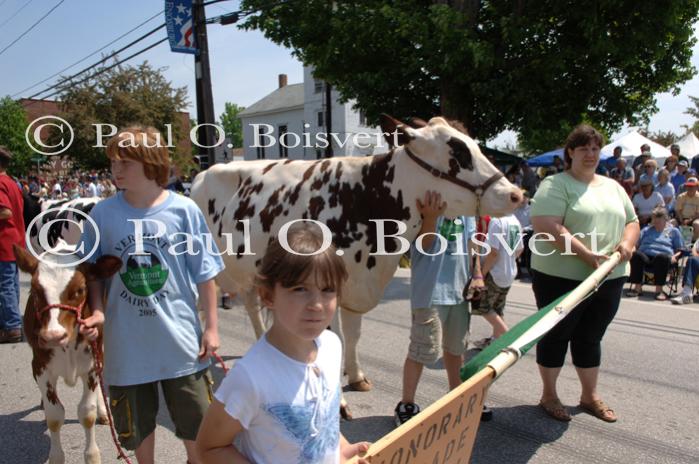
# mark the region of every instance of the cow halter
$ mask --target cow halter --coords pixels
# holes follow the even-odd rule
[[[76,317],[76,324],[83,324],[82,312],[86,302],[85,298],[78,306],[74,306],[65,304],[49,304],[44,307],[35,313],[38,320],[40,320],[42,314],[52,309],[56,308],[60,310],[69,311],[73,312]]]
[[[457,178],[438,169],[416,156],[405,144],[403,147],[408,156],[419,166],[438,178],[446,180],[466,189],[472,192],[476,197],[476,216],[480,216],[480,204],[482,196],[488,188],[501,178],[504,177],[503,173],[499,171],[488,179],[481,185],[475,186],[464,180]]]

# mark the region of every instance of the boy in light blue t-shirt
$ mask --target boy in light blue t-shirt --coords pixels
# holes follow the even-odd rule
[[[169,172],[168,148],[157,143],[161,139],[155,129],[135,126],[123,130],[109,140],[106,150],[116,184],[121,192],[95,205],[90,214],[98,229],[86,225],[81,239],[83,250],[92,261],[104,255],[114,255],[122,259],[121,270],[109,280],[89,283],[89,303],[93,311],[80,331],[89,338],[96,338],[98,325],[104,324],[104,376],[110,387],[110,403],[121,445],[134,451],[139,462],[154,462],[154,433],[158,408],[158,387],[160,383],[178,437],[184,442],[188,462],[198,463],[194,445],[199,426],[212,398],[211,380],[208,374],[209,358],[219,346],[214,278],[224,267],[213,240],[205,244],[206,236],[211,237],[203,215],[193,201],[165,189]],[[201,299],[206,325],[202,332],[196,305],[197,298]],[[101,300],[106,288],[106,306]]]
[[[469,304],[463,299],[463,292],[468,280],[469,270],[470,240],[475,233],[475,219],[462,216],[452,219],[442,216],[447,206],[437,192],[426,192],[424,202],[417,200],[417,206],[423,221],[419,236],[428,233],[422,241],[422,253],[417,247],[417,240],[411,248],[411,311],[412,321],[409,350],[404,364],[402,398],[395,409],[395,423],[400,425],[419,413],[420,409],[414,399],[423,366],[435,363],[442,352],[450,389],[454,389],[461,383],[460,370],[470,324]]]

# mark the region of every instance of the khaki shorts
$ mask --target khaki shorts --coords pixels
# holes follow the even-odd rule
[[[434,364],[440,356],[440,344],[443,351],[455,355],[461,355],[465,349],[470,323],[469,303],[465,302],[455,305],[436,305],[431,308],[413,309],[408,357],[413,360],[424,365]]]
[[[128,450],[135,450],[155,429],[159,404],[158,383],[162,386],[163,393],[170,416],[175,426],[175,435],[182,440],[195,440],[201,422],[206,411],[213,400],[212,381],[207,368],[196,373],[177,378],[129,386],[109,386],[110,404],[115,426],[121,445]]]
[[[503,318],[507,295],[511,287],[503,288],[495,284],[490,274],[488,274],[484,282],[485,286],[484,290],[481,294],[481,298],[475,301],[471,301],[472,307],[472,314],[481,316],[493,311]]]

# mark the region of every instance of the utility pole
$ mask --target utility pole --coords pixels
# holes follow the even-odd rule
[[[197,110],[197,124],[215,124],[208,46],[206,17],[205,13],[204,0],[192,0],[192,16],[196,37],[196,45],[199,51],[195,56],[195,67]],[[199,127],[197,134],[197,141],[200,146],[208,146],[213,148],[199,148],[201,168],[207,168],[215,162],[213,146],[216,142],[215,131],[212,126]]]
[[[328,140],[328,144],[325,150],[325,158],[331,158],[334,156],[334,152],[332,144],[332,137],[329,135],[332,131],[332,95],[331,97],[332,88],[331,84],[326,81],[325,84],[325,105],[326,109],[325,120],[326,131]]]

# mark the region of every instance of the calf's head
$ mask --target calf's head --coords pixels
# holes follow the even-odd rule
[[[122,263],[119,258],[108,255],[101,257],[94,263],[70,264],[76,261],[75,256],[66,254],[74,251],[76,247],[63,244],[49,252],[42,253],[39,259],[23,248],[13,246],[18,268],[31,275],[31,289],[25,312],[25,331],[30,342],[35,341],[39,346],[47,348],[56,347],[64,347],[77,335],[76,314],[73,310],[55,307],[51,305],[62,305],[79,309],[83,318],[92,313],[87,306],[87,281],[98,280],[109,278],[120,269]]]
[[[425,171],[425,166],[444,173],[448,177],[457,179],[457,183],[441,178],[435,178],[435,182],[415,188],[423,188],[423,192],[415,192],[420,198],[427,189],[438,191],[448,205],[444,215],[452,217],[458,215],[472,216],[476,214],[476,191],[481,191],[480,206],[480,214],[485,215],[503,216],[512,213],[522,201],[522,193],[520,189],[509,182],[488,160],[481,152],[476,142],[463,131],[459,130],[440,117],[432,118],[427,122],[417,119],[413,121],[414,128],[387,115],[382,115],[381,126],[389,144],[402,145],[405,150],[423,162],[423,167],[414,161],[416,172]],[[464,183],[473,187],[465,187]]]

